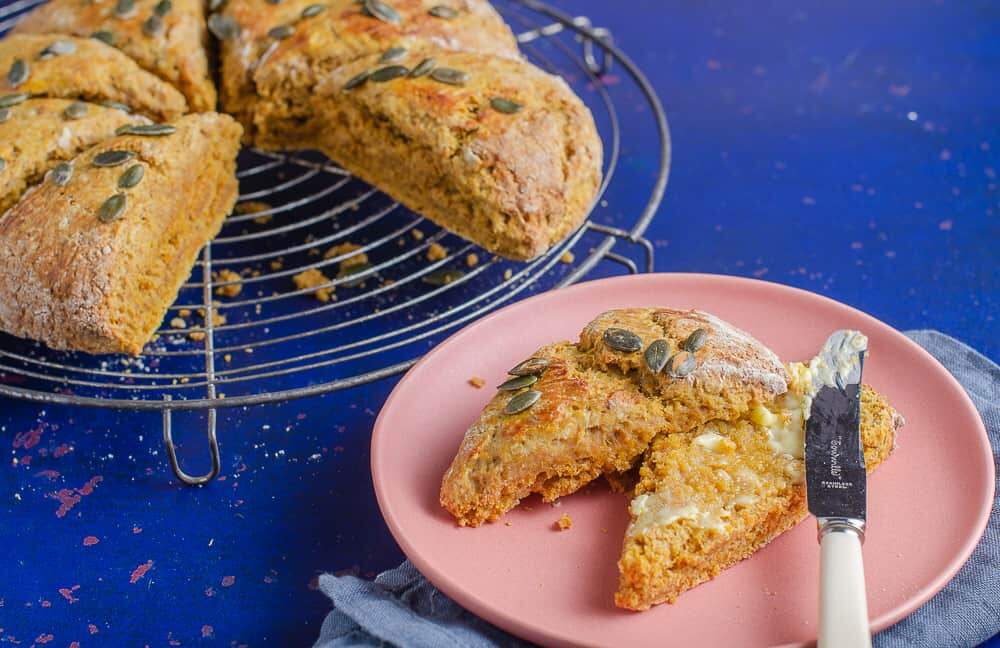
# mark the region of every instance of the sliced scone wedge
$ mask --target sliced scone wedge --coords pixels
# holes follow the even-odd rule
[[[201,247],[217,233],[236,200],[238,188],[234,170],[242,129],[232,118],[212,112],[188,115],[168,126],[133,126],[134,133],[111,138],[75,157],[68,175],[52,172],[0,218],[0,329],[17,336],[39,340],[54,348],[100,353],[141,353],[188,274]]]
[[[619,563],[620,583],[614,600],[619,607],[641,611],[661,602],[672,602],[685,591],[718,575],[721,571],[746,558],[808,516],[804,478],[804,422],[813,388],[807,365],[795,364],[789,366],[793,379],[788,392],[770,404],[755,406],[751,414],[733,422],[715,421],[683,434],[657,435],[645,456],[630,507],[631,518]],[[894,446],[895,433],[902,420],[879,393],[864,385],[861,396],[861,432],[867,469],[871,471],[889,456]]]
[[[16,34],[63,34],[84,38],[93,35],[102,39],[136,61],[139,66],[178,88],[193,111],[207,111],[216,109],[216,90],[210,74],[207,48],[208,41],[203,0],[135,0],[109,1],[50,0],[26,15],[12,31]]]
[[[98,103],[111,102],[158,120],[172,120],[188,111],[186,99],[176,88],[138,66],[135,61],[118,50],[95,38],[78,38],[57,34],[16,34],[0,39],[0,106],[30,97],[75,98]]]
[[[221,39],[222,69],[220,84],[224,109],[244,124],[246,138],[258,146],[270,148],[310,148],[312,138],[327,125],[312,119],[311,97],[318,82],[335,69],[354,60],[373,55],[385,58],[384,63],[395,63],[399,54],[429,44],[441,50],[471,51],[519,59],[515,36],[487,0],[463,0],[449,3],[446,8],[430,11],[443,3],[429,0],[394,0],[380,19],[367,10],[365,4],[351,0],[334,0],[317,5],[314,0],[229,0],[215,18],[209,18]]]
[[[669,379],[686,385],[675,390],[650,390],[639,380],[637,370],[625,371],[595,357],[601,351],[591,346],[562,343],[545,347],[525,362],[511,370],[515,382],[504,385],[467,433],[442,483],[440,501],[465,526],[496,519],[530,493],[540,493],[547,501],[571,493],[602,474],[613,477],[630,469],[655,435],[683,432],[709,420],[746,413],[754,402],[766,402],[785,390],[785,369],[761,343],[718,319],[699,314],[696,321],[688,311],[669,311],[683,330],[694,320],[711,330],[698,352],[698,360],[707,367],[705,377],[729,375],[715,368],[740,360],[759,381],[732,382],[724,395],[709,390],[685,376]],[[621,340],[613,353],[645,363],[642,342],[635,333],[628,351]],[[633,311],[607,312],[594,322],[630,322]]]
[[[9,208],[28,186],[38,181],[49,169],[101,141],[114,136],[117,128],[129,124],[150,123],[144,117],[101,105],[66,99],[28,99],[0,110],[0,159],[3,167],[0,171],[0,213]]]

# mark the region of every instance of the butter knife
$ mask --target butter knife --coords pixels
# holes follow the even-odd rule
[[[819,633],[818,648],[871,647],[862,552],[866,520],[866,471],[860,433],[860,383],[868,339],[858,331],[838,330],[830,336],[816,360],[811,365],[814,393],[805,433],[805,459],[808,507],[817,520],[821,559]]]

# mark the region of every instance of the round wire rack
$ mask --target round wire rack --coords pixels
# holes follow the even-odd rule
[[[665,114],[651,86],[636,65],[613,43],[612,35],[585,17],[570,17],[536,0],[508,0],[494,4],[514,30],[523,52],[538,66],[565,78],[591,109],[605,146],[604,182],[586,223],[544,255],[525,264],[499,258],[429,222],[315,152],[276,153],[246,148],[238,157],[239,200],[218,237],[206,246],[157,335],[140,357],[95,356],[53,351],[40,344],[0,334],[0,395],[40,402],[162,412],[164,441],[173,471],[183,484],[210,482],[220,471],[216,409],[302,398],[360,385],[405,371],[429,349],[459,327],[522,297],[576,282],[605,260],[633,272],[653,270],[653,245],[642,236],[661,202],[669,171],[670,139]],[[203,475],[189,475],[180,468],[172,435],[172,413],[181,410],[206,410],[211,469]],[[0,8],[0,33],[9,29],[25,11],[46,0],[21,0]],[[314,283],[294,279],[308,271]]]

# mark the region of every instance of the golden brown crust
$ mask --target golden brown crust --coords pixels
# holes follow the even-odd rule
[[[352,0],[334,0],[318,15],[303,19],[300,14],[315,0],[286,0],[277,4],[262,0],[230,0],[221,13],[233,19],[239,27],[239,36],[222,42],[222,71],[220,81],[223,107],[244,124],[246,138],[259,146],[278,148],[310,147],[308,137],[323,125],[310,120],[308,100],[317,82],[333,70],[354,60],[398,46],[412,48],[420,43],[429,43],[440,49],[480,52],[515,58],[519,56],[515,39],[498,14],[483,0],[456,0],[448,4],[460,12],[453,20],[432,17],[427,10],[440,3],[436,0],[396,0],[391,3],[400,16],[399,25],[385,22],[362,13],[362,5]],[[267,33],[279,25],[294,25],[294,35],[276,42]]]
[[[135,0],[133,9],[125,16],[117,15],[115,1],[94,2],[75,0],[50,0],[24,17],[14,29],[12,33],[57,33],[86,38],[96,31],[107,31],[113,34],[115,47],[136,61],[138,65],[179,89],[193,111],[215,110],[216,104],[216,90],[210,75],[207,51],[208,39],[202,0],[169,0],[169,10],[153,20],[160,20],[161,26],[154,30],[144,27],[160,0]]]
[[[141,113],[160,120],[174,119],[187,111],[186,99],[174,87],[141,68],[130,58],[121,52],[95,39],[84,39],[54,34],[17,34],[0,39],[0,94],[27,93],[33,96],[67,98],[79,98],[94,102],[111,101],[122,103]],[[40,60],[38,55],[55,41],[73,42],[75,52]],[[29,65],[28,79],[16,85],[11,84],[7,73],[16,59],[21,59]]]
[[[633,308],[609,311],[598,316],[581,332],[580,347],[596,368],[621,372],[635,377],[647,393],[663,399],[671,410],[671,426],[663,432],[685,431],[712,419],[730,420],[742,415],[756,402],[768,402],[786,390],[788,376],[785,368],[775,354],[750,335],[711,315],[700,311],[662,308]],[[667,370],[652,372],[644,361],[643,351],[656,339],[668,341],[671,354],[681,351],[684,342],[697,328],[707,332],[703,346],[693,353],[698,366],[684,378],[673,377]],[[603,337],[609,328],[621,328],[632,332],[642,340],[642,352],[625,353],[609,347]]]
[[[643,395],[634,383],[603,372],[585,368],[581,355],[574,345],[566,342],[543,347],[532,357],[548,359],[550,366],[531,388],[543,394],[538,402],[526,411],[512,415],[504,414],[504,407],[513,396],[513,392],[499,392],[489,403],[478,421],[469,429],[451,466],[443,479],[440,495],[441,505],[454,515],[460,524],[473,526],[496,519],[531,493],[540,493],[547,502],[570,493],[604,473],[626,470],[646,447],[653,435],[665,425],[664,410],[660,403]]]
[[[95,353],[140,353],[185,279],[199,249],[216,234],[238,195],[234,169],[242,129],[231,118],[213,112],[185,116],[175,123],[177,132],[163,137],[120,136],[108,140],[73,159],[74,172],[71,181],[61,188],[50,179],[33,188],[0,219],[0,328],[14,335],[41,340],[53,348],[79,350]],[[124,191],[128,201],[120,220],[104,223],[97,217],[102,204],[114,194]],[[135,160],[113,168],[93,166],[95,155],[111,150],[131,151]],[[122,191],[117,185],[121,174],[136,162],[146,169],[140,184]]]
[[[65,110],[76,102],[64,99],[30,99],[8,109],[8,116],[0,125],[0,157],[5,163],[0,179],[0,213],[4,212],[15,202],[28,186],[39,180],[43,174],[60,161],[66,160],[102,140],[113,136],[116,128],[124,124],[146,122],[145,118],[95,104],[85,104],[83,117],[68,118]]]
[[[619,563],[620,584],[614,600],[619,607],[641,611],[661,602],[673,602],[683,592],[718,575],[723,570],[743,560],[804,519],[807,512],[801,459],[778,453],[770,446],[767,433],[747,419],[729,423],[714,421],[694,431],[681,434],[657,436],[646,454],[632,507],[633,517]],[[861,429],[866,465],[870,472],[889,456],[894,446],[896,430],[901,421],[885,400],[868,386],[863,386],[861,404]],[[657,509],[639,498],[654,497]]]

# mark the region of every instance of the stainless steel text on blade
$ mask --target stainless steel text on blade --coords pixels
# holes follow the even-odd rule
[[[837,331],[830,338],[813,366],[815,394],[806,426],[805,456],[808,504],[810,512],[820,519],[839,518],[856,521],[860,531],[866,518],[866,473],[860,434],[860,382],[868,338],[855,331]]]

